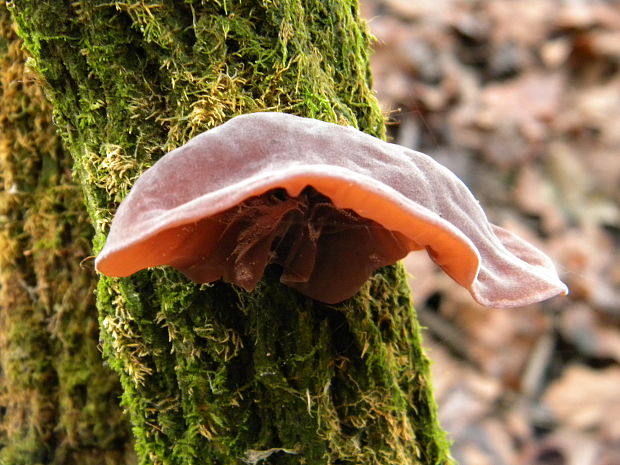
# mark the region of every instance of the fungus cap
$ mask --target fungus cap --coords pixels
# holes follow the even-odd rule
[[[490,224],[477,200],[457,176],[425,154],[383,141],[352,128],[287,114],[274,112],[242,115],[203,133],[169,153],[142,174],[115,214],[107,240],[95,263],[101,273],[122,278],[147,267],[172,265],[198,283],[223,279],[252,290],[270,262],[283,266],[282,282],[318,300],[335,303],[352,296],[375,269],[404,257],[411,250],[426,249],[433,260],[452,278],[470,291],[475,300],[489,307],[516,307],[568,292],[549,258],[535,247],[503,228]]]

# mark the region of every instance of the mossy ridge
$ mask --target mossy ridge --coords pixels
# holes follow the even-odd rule
[[[71,158],[64,152],[51,121],[51,108],[34,76],[26,71],[22,43],[14,32],[10,16],[3,0],[0,4],[0,125],[2,129],[0,136],[0,366],[1,380],[0,403],[4,410],[0,428],[0,464],[12,465],[55,464],[78,464],[95,465],[133,463],[130,431],[118,405],[119,388],[117,376],[103,366],[99,350],[96,310],[92,292],[96,281],[93,273],[81,268],[79,263],[89,254],[92,231],[81,197],[80,189],[71,179]]]
[[[272,269],[258,289],[250,294],[221,283],[197,287],[171,269],[152,269],[123,280],[101,278],[97,292],[105,356],[121,376],[124,389],[123,403],[132,418],[141,464],[248,463],[363,464],[450,463],[444,435],[437,426],[426,361],[419,348],[419,341],[402,270],[398,265],[377,274],[360,295],[341,306],[326,306],[309,300],[278,284]],[[354,1],[318,0],[296,1],[99,1],[45,2],[22,0],[14,3],[13,12],[54,105],[56,120],[73,157],[96,230],[95,250],[101,248],[112,213],[137,175],[165,152],[233,116],[258,110],[277,110],[355,126],[373,135],[384,136],[383,118],[369,87],[368,36]],[[400,327],[383,323],[387,313],[394,322],[411,322]]]

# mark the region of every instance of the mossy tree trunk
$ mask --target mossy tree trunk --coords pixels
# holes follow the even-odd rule
[[[64,150],[52,124],[52,110],[35,78],[25,71],[25,56],[3,0],[0,4],[0,364],[0,464],[5,465],[115,465],[135,462],[129,425],[118,404],[121,393],[120,384],[115,373],[103,365],[98,347],[97,311],[93,294],[97,279],[93,272],[80,266],[80,262],[89,255],[92,230],[82,199],[80,188],[71,179],[72,160]]]
[[[357,296],[338,306],[322,305],[280,285],[273,269],[252,294],[222,283],[198,286],[170,268],[149,269],[125,279],[101,278],[97,290],[99,314],[105,357],[122,378],[124,406],[131,416],[140,464],[226,464],[253,463],[288,464],[442,464],[450,462],[445,435],[438,426],[426,359],[420,347],[419,330],[401,265],[378,271]],[[74,175],[80,180],[95,229],[95,250],[101,247],[115,209],[138,175],[164,153],[237,114],[261,110],[277,110],[354,126],[379,137],[384,135],[383,119],[369,86],[368,36],[354,0],[68,1],[13,0],[11,10],[52,101],[57,125],[75,161]]]

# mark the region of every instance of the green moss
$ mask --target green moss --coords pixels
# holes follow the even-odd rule
[[[427,363],[420,347],[419,332],[401,265],[379,271],[358,296],[336,307],[316,303],[279,284],[276,270],[271,270],[252,294],[222,283],[198,286],[169,268],[147,270],[125,279],[101,278],[97,291],[104,355],[122,379],[124,406],[131,416],[138,454],[141,464],[225,464],[252,463],[285,464],[450,464],[445,436],[437,424]],[[235,115],[262,110],[283,111],[354,126],[381,138],[384,134],[383,118],[371,90],[368,63],[368,33],[358,14],[357,2],[340,0],[130,1],[101,2],[92,0],[45,2],[24,0],[14,3],[12,11],[52,101],[56,121],[75,162],[74,172],[82,183],[87,207],[96,230],[95,251],[101,247],[113,213],[138,174],[164,153]]]
[[[117,401],[120,391],[118,377],[103,366],[99,350],[96,309],[92,293],[96,280],[94,273],[80,265],[89,254],[92,231],[82,200],[80,188],[71,179],[72,159],[63,150],[51,121],[52,112],[35,77],[25,69],[25,57],[4,2],[0,2],[0,35],[2,39],[0,109],[0,292],[0,403],[2,414],[0,425],[0,465],[132,463],[131,439],[127,422],[123,417]]]

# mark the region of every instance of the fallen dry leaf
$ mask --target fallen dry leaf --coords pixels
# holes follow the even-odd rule
[[[618,394],[620,387],[620,367],[615,366],[599,370],[579,365],[572,365],[565,369],[563,375],[550,386],[543,398],[544,404],[549,407],[557,421],[573,429],[583,431],[596,431],[607,439],[620,440],[620,401]]]

